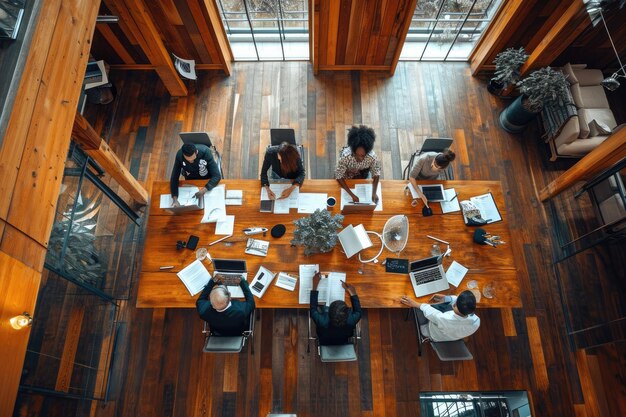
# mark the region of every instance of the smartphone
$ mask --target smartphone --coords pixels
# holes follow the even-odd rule
[[[197,246],[200,238],[194,235],[190,235],[186,247],[191,250],[195,250]]]
[[[261,200],[260,205],[260,212],[272,212],[273,210],[274,201],[272,200]]]

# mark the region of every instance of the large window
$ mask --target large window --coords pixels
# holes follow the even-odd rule
[[[219,0],[217,1],[235,60],[244,61],[266,60],[270,61],[285,60],[309,60],[308,0]]]
[[[418,1],[400,58],[404,60],[426,60],[441,61],[452,60],[462,61],[467,60],[472,50],[503,0],[418,0]]]

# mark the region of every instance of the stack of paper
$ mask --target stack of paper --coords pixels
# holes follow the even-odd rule
[[[233,235],[235,215],[227,215],[222,219],[217,221],[216,224],[215,235]]]
[[[226,192],[225,203],[227,205],[242,205],[243,203],[243,191],[241,190],[227,190]]]
[[[193,296],[200,292],[204,288],[211,278],[211,275],[201,261],[196,260],[179,272],[177,274],[192,296]]]
[[[292,186],[288,183],[275,183],[270,185],[270,190],[275,194],[276,198],[274,201],[273,214],[285,214],[289,213],[289,208],[298,208],[299,191],[298,187],[294,188],[288,198],[280,198],[284,190]],[[270,200],[266,189],[264,186],[261,190],[261,200]]]
[[[299,304],[309,304],[310,300],[310,292],[312,288],[312,279],[316,272],[319,271],[319,264],[310,264],[306,265],[299,265],[299,279],[300,283],[299,290]]]
[[[365,184],[359,184],[355,185],[355,188],[350,190],[359,198],[359,203],[372,203],[372,184],[367,183]],[[348,192],[343,189],[341,191],[341,203],[340,208],[343,210],[345,204],[353,201],[351,197]],[[381,184],[379,183],[377,187],[377,195],[379,199],[376,207],[374,211],[383,211],[383,201],[381,189]]]
[[[205,193],[204,196],[204,215],[200,223],[213,223],[223,219],[226,215],[225,200],[225,189],[224,185],[220,185]]]

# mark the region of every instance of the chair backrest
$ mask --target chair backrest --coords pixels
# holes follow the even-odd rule
[[[225,336],[212,334],[209,326],[207,322],[203,322],[203,334],[205,334],[205,343],[203,348],[203,352],[208,353],[240,353],[243,349],[248,338],[252,339],[253,337],[255,321],[255,310],[253,310],[249,317],[248,329],[243,332],[241,336]],[[251,341],[251,353],[254,354],[254,347]]]
[[[454,341],[440,342],[430,341],[431,346],[441,361],[451,361],[472,360],[473,356],[467,347],[463,339]]]
[[[441,152],[447,148],[449,148],[453,142],[453,139],[449,138],[426,138],[420,150],[420,153],[427,152]]]
[[[271,145],[276,146],[274,145],[279,145],[283,142],[287,142],[291,144],[296,145],[295,133],[294,129],[286,128],[271,128],[270,133]]]
[[[184,78],[191,80],[196,80],[197,76],[195,70],[195,60],[188,60],[184,59],[172,54],[174,61],[174,66],[179,74]]]
[[[357,323],[350,343],[339,345],[319,345],[319,337],[312,336],[311,325],[312,320],[309,313],[308,322],[308,342],[314,340],[317,345],[317,349],[321,362],[340,362],[357,361],[357,352],[356,354],[358,340],[361,338],[360,322]],[[310,350],[309,344],[307,344],[307,354]]]
[[[209,136],[206,132],[180,132],[179,135],[180,139],[186,144],[188,143],[205,145],[209,147],[215,160],[217,164],[222,178],[224,178],[224,175],[222,167],[222,159],[220,154],[216,147],[213,145]]]

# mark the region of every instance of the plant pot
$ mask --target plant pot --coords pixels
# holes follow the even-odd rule
[[[501,83],[493,80],[490,80],[487,87],[488,92],[496,96],[500,96],[501,93],[504,88],[504,84]]]
[[[500,126],[506,131],[510,133],[519,133],[523,131],[528,123],[530,123],[536,117],[537,113],[533,112],[530,112],[523,107],[522,102],[523,96],[519,96],[516,100],[511,103],[507,108],[502,111],[499,118]]]

